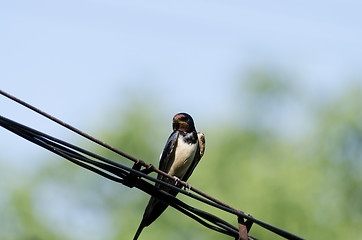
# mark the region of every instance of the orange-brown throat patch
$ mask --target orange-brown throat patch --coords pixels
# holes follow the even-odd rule
[[[189,128],[188,124],[185,122],[186,116],[183,114],[176,114],[173,118],[173,129],[174,131],[177,130],[187,131]]]
[[[177,130],[188,132],[190,129],[190,127],[188,123],[184,121],[176,120],[174,120],[173,123],[173,129],[174,131]]]

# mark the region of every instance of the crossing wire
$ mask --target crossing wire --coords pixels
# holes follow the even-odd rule
[[[1,94],[22,105],[44,116],[78,134],[120,155],[134,162],[134,167],[132,168],[105,158],[96,154],[26,126],[1,116],[0,117],[0,125],[10,131],[80,166],[96,173],[111,180],[125,185],[129,187],[135,187],[157,198],[191,218],[208,228],[238,239],[239,235],[239,231],[236,227],[216,216],[191,206],[183,202],[177,198],[158,188],[153,185],[149,181],[158,183],[164,185],[198,201],[222,210],[256,224],[287,239],[294,239],[299,240],[303,238],[271,225],[235,209],[211,196],[193,187],[187,191],[148,175],[151,172],[156,172],[176,181],[174,177],[167,174],[154,167],[154,166],[121,151],[116,148],[97,139],[52,116],[29,104],[1,90]],[[191,185],[177,179],[180,184],[186,187]],[[248,239],[257,239],[249,235]],[[141,166],[146,169],[141,170]],[[196,193],[196,194],[191,193],[190,190]]]

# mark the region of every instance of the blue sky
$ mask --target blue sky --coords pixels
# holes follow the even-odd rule
[[[130,97],[136,97],[140,102],[155,103],[154,109],[160,109],[167,123],[175,112],[186,111],[193,115],[198,127],[219,121],[231,122],[240,121],[241,106],[235,101],[242,92],[239,83],[251,67],[264,67],[285,73],[292,78],[306,95],[316,99],[335,95],[353,79],[361,79],[362,47],[362,2],[349,0],[331,1],[211,1],[156,1],[77,0],[49,1],[42,0],[22,1],[13,0],[0,2],[0,88],[81,129],[98,138],[101,130],[121,119],[114,119],[116,108],[131,107]],[[25,183],[30,174],[35,174],[38,166],[48,160],[50,153],[0,128],[0,191],[5,191]],[[68,131],[14,103],[0,95],[0,114],[4,116],[81,146],[81,140]],[[78,222],[77,231],[73,231],[74,239],[92,239],[92,232],[108,232],[104,225],[89,218],[69,222],[62,211],[55,213],[48,209],[50,215],[61,214],[59,228]],[[291,107],[286,115],[287,122],[304,121],[298,109]],[[7,207],[7,195],[0,195],[2,206]],[[66,201],[61,201],[62,207],[53,209],[70,209]]]
[[[335,94],[351,79],[361,76],[362,50],[361,11],[362,3],[358,1],[186,1],[179,2],[161,1],[118,1],[106,0],[36,1],[3,1],[0,5],[0,76],[2,89],[90,133],[97,133],[96,127],[107,122],[107,114],[116,106],[127,106],[132,95],[145,102],[156,100],[157,108],[161,108],[170,119],[175,112],[186,111],[201,121],[218,118],[229,122],[241,108],[233,103],[239,93],[238,82],[251,66],[268,66],[292,75],[301,87],[311,95]],[[0,96],[0,114],[67,139],[67,134],[40,118]],[[1,141],[8,145],[2,155],[23,158],[25,154],[38,154],[38,149],[1,129]],[[20,146],[25,150],[14,153],[14,146]]]

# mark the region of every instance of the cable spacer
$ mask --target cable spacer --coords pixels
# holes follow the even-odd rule
[[[124,179],[123,184],[131,188],[132,188],[135,186],[135,182],[140,178],[137,175],[132,172],[130,172]],[[139,159],[137,159],[132,168],[133,169],[137,171],[141,171],[140,170],[142,166],[142,161]]]
[[[248,233],[250,230],[252,226],[253,222],[247,219],[245,222],[245,219],[239,216],[238,218],[239,232],[239,236],[234,239],[239,240],[248,240],[249,238]],[[240,211],[238,211],[242,213],[244,212]],[[250,214],[247,216],[251,216]]]

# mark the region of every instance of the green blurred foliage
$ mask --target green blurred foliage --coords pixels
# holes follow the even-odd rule
[[[280,75],[257,70],[252,72],[242,86],[249,95],[244,99],[250,107],[234,125],[214,126],[215,122],[201,122],[195,119],[199,131],[204,132],[206,137],[206,153],[189,182],[197,188],[261,220],[308,239],[362,239],[362,233],[362,90],[360,85],[352,86],[341,91],[340,95],[329,101],[316,103],[309,99],[305,100],[293,83]],[[37,172],[34,177],[8,189],[0,207],[3,223],[0,227],[0,239],[131,239],[138,226],[149,197],[137,190],[112,182],[60,159],[56,158]],[[153,164],[157,165],[159,155],[171,131],[171,116],[165,116],[151,104],[136,102],[131,103],[132,108],[125,109],[116,116],[121,122],[99,132],[98,137],[132,155]],[[145,229],[139,239],[231,239],[207,229],[173,209],[169,208],[155,223]],[[272,114],[278,114],[278,108],[291,101],[306,108],[312,121],[308,129],[294,136],[288,136],[283,130],[283,126],[274,127],[266,124]],[[235,217],[179,195],[183,200],[236,224]],[[251,234],[261,239],[281,239],[276,235],[254,224]],[[110,159],[131,165],[131,163],[110,152],[89,146],[93,150]],[[235,105],[241,104],[239,99],[235,99]],[[276,122],[283,121],[274,116]]]

